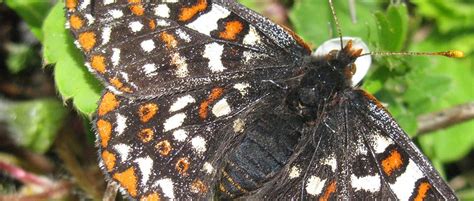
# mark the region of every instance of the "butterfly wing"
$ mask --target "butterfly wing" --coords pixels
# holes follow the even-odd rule
[[[66,0],[68,24],[76,40],[76,45],[84,52],[87,65],[114,93],[132,97],[153,97],[200,88],[239,82],[250,78],[254,80],[280,80],[295,76],[298,72],[297,66],[302,66],[303,56],[309,55],[310,51],[304,42],[291,32],[271,22],[267,19],[231,0],[179,0],[173,1],[163,0],[138,1],[134,0]]]
[[[102,96],[95,123],[98,136],[99,156],[102,169],[108,178],[118,183],[127,194],[134,198],[159,197],[170,199],[185,199],[212,196],[216,180],[219,176],[222,157],[231,150],[242,136],[239,131],[239,121],[250,113],[259,112],[259,108],[263,107],[262,103],[267,103],[281,98],[281,96],[271,94],[282,94],[273,89],[273,83],[259,84],[257,88],[253,82],[245,84],[228,85],[211,89],[205,89],[148,99],[131,99],[106,91]]]
[[[306,199],[319,198],[325,200],[333,198],[342,199],[371,199],[414,200],[420,199],[447,200],[455,200],[456,196],[429,162],[409,139],[405,133],[376,99],[362,91],[358,90],[348,92],[347,101],[328,111],[317,126],[306,131],[302,140],[296,149],[300,150],[291,161],[284,171],[259,191],[252,195],[259,198],[278,199]]]

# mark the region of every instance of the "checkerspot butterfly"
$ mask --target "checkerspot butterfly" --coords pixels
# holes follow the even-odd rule
[[[94,123],[98,139],[100,165],[108,179],[117,183],[130,198],[144,200],[173,199],[212,199],[216,194],[221,198],[276,199],[399,199],[403,200],[440,199],[456,199],[453,192],[384,108],[373,96],[353,86],[352,78],[357,67],[354,62],[361,54],[361,50],[353,47],[349,40],[342,49],[333,50],[322,57],[312,55],[308,46],[296,34],[231,0],[66,0],[68,24],[76,40],[76,44],[84,53],[87,66],[107,87],[101,98]]]

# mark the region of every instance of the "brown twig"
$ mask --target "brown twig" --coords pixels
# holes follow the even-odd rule
[[[90,178],[81,166],[79,162],[76,157],[69,148],[68,142],[67,138],[62,140],[57,140],[56,151],[67,169],[75,179],[76,183],[89,195],[95,200],[101,200],[102,194],[98,189],[96,183],[91,179],[95,178]]]
[[[445,128],[453,125],[458,124],[471,119],[474,119],[474,102],[470,102],[465,104],[460,105],[437,112],[422,115],[417,118],[418,124],[418,135],[423,134]]]
[[[118,185],[114,182],[108,182],[105,193],[104,192],[104,196],[102,200],[103,201],[112,201],[116,200],[116,197],[118,189]]]

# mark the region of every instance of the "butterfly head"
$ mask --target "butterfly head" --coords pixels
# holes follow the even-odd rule
[[[328,64],[333,67],[338,71],[343,72],[344,76],[348,81],[350,80],[352,86],[357,86],[364,77],[366,75],[371,64],[371,55],[360,56],[366,53],[370,52],[367,46],[360,38],[352,37],[342,37],[343,44],[343,48],[341,50],[340,38],[331,39],[323,43],[312,55],[317,58],[322,58],[327,61]]]

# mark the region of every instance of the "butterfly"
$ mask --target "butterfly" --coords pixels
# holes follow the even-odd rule
[[[322,56],[315,55],[306,43],[288,28],[278,25],[232,0],[66,0],[67,24],[75,39],[75,43],[84,54],[87,67],[106,87],[100,100],[94,125],[96,131],[100,166],[109,181],[118,183],[123,192],[132,199],[143,200],[176,199],[212,199],[216,196],[222,199],[240,198],[247,199],[393,199],[408,200],[437,199],[456,199],[455,194],[377,99],[355,86],[353,79],[359,71],[355,61],[362,55],[362,49],[357,48],[350,39],[341,48],[335,49]]]

